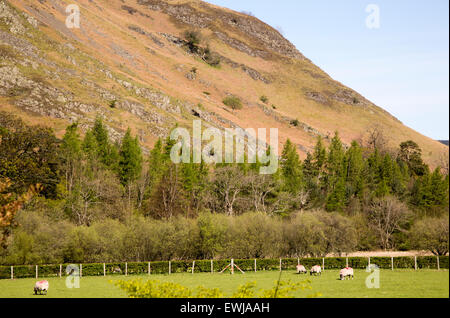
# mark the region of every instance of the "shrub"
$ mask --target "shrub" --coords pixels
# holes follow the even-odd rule
[[[294,119],[296,120],[292,120],[291,123],[292,126],[298,127],[300,123],[298,119]]]
[[[201,40],[201,35],[199,32],[192,30],[186,30],[184,34],[184,38],[189,49],[192,53],[197,53],[198,51],[198,45],[200,44]]]
[[[267,103],[269,100],[267,96],[263,95],[260,97],[260,99],[263,103]]]
[[[223,99],[223,103],[227,106],[228,106],[235,110],[238,109],[242,109],[242,104],[241,99],[235,96],[229,96]]]

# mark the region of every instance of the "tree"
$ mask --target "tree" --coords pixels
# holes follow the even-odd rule
[[[288,138],[282,151],[281,160],[281,171],[284,183],[285,189],[287,192],[295,194],[301,191],[303,187],[303,181],[302,164],[301,162],[295,146]]]
[[[425,218],[416,222],[412,227],[410,231],[411,241],[413,247],[418,249],[431,251],[435,255],[439,255],[437,256],[446,255],[449,251],[449,219],[448,215],[440,218]]]
[[[413,175],[417,176],[421,176],[425,174],[428,170],[428,166],[423,162],[421,155],[422,155],[422,151],[416,142],[409,140],[400,144],[400,151],[398,155],[398,160],[405,162],[408,166]]]
[[[78,123],[74,123],[66,128],[66,132],[63,137],[61,147],[62,161],[63,171],[65,175],[66,190],[71,193],[75,180],[76,176],[79,172],[82,158],[82,143],[79,135],[77,131]]]
[[[367,212],[367,216],[371,227],[377,235],[381,247],[386,250],[392,247],[391,242],[391,238],[394,232],[401,231],[405,231],[405,227],[410,219],[411,213],[405,204],[393,197],[377,198],[372,202]]]
[[[6,248],[6,241],[7,237],[11,234],[11,229],[18,225],[15,219],[16,214],[31,197],[39,192],[41,188],[40,185],[32,186],[26,193],[19,196],[16,196],[8,190],[12,184],[9,179],[0,179],[0,247]]]
[[[198,48],[201,42],[201,33],[193,30],[186,30],[184,34],[184,38],[186,42],[186,44],[191,52],[192,53],[196,53],[198,52]]]
[[[235,212],[234,208],[239,195],[243,191],[246,184],[247,184],[245,176],[239,167],[235,165],[226,165],[217,168],[213,177],[212,184],[212,188],[213,192],[216,196],[219,206],[226,214],[230,216],[234,216]]]
[[[336,131],[330,145],[326,163],[327,174],[326,183],[329,194],[327,198],[326,209],[329,211],[342,211],[346,204],[345,179],[345,161],[344,163],[345,154],[341,140],[340,140],[338,132]]]
[[[128,129],[122,140],[121,145],[119,156],[119,174],[122,184],[128,188],[129,207],[131,212],[131,188],[134,181],[140,176],[142,169],[142,161],[143,161],[141,149],[137,137],[132,138],[130,129]]]
[[[57,185],[60,181],[59,170],[61,161],[59,148],[60,142],[53,133],[51,129],[40,126],[28,126],[14,116],[0,112],[0,177],[7,178],[11,181],[10,191],[14,193],[21,194],[26,193],[30,187],[39,183],[42,187],[41,194],[48,198],[56,199],[57,193]]]
[[[100,117],[97,117],[95,121],[94,125],[91,131],[96,142],[95,150],[96,148],[97,155],[101,163],[102,163],[107,167],[111,169],[117,169],[117,165],[119,158],[118,149],[116,145],[111,143],[108,136],[108,132]]]

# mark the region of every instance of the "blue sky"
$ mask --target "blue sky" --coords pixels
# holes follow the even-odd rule
[[[373,102],[387,110],[408,126],[434,139],[449,139],[449,0],[413,0],[339,0],[206,0],[211,3],[238,11],[248,11],[272,26],[281,28],[285,37],[291,41],[302,53],[336,80],[354,89]],[[376,4],[380,11],[380,27],[369,29],[366,25],[366,18],[371,14],[365,11],[368,4]]]

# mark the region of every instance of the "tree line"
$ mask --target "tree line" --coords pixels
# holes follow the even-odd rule
[[[294,144],[288,139],[280,156],[280,167],[274,175],[259,175],[260,164],[175,164],[169,159],[174,140],[160,138],[148,155],[143,155],[138,138],[128,129],[121,141],[113,142],[103,121],[97,117],[93,126],[82,137],[77,123],[69,125],[61,139],[57,138],[51,129],[40,126],[29,126],[10,114],[0,113],[0,217],[1,237],[0,261],[9,263],[50,262],[50,255],[59,261],[117,260],[176,259],[223,257],[264,257],[322,255],[329,253],[343,253],[357,250],[422,248],[440,255],[448,252],[448,172],[440,167],[432,170],[423,162],[420,147],[413,141],[405,141],[394,151],[388,150],[375,140],[365,143],[353,141],[349,147],[343,144],[337,131],[327,147],[324,140],[319,137],[312,152],[302,162]],[[203,227],[208,219],[207,232]],[[133,230],[147,226],[146,230]]]

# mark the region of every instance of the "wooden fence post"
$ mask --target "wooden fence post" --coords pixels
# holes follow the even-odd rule
[[[394,269],[394,264],[393,257],[391,257],[391,266],[392,272]]]
[[[103,263],[103,268],[104,276],[106,276],[106,265],[107,264]]]
[[[322,270],[326,269],[325,268],[325,258],[323,258],[322,261]]]
[[[254,271],[257,272],[257,259],[255,259],[254,262]]]
[[[61,279],[62,275],[62,264],[60,264],[59,271],[59,276]]]
[[[414,256],[414,267],[416,271],[417,269],[417,256]]]
[[[280,273],[282,270],[282,260],[280,257],[280,261],[279,265]]]
[[[192,266],[192,274],[194,274],[195,262],[195,261],[194,259]]]
[[[169,276],[171,273],[171,261],[169,261]]]
[[[14,279],[14,270],[12,265],[11,268],[11,279]]]
[[[346,266],[348,269],[348,257],[346,257]]]
[[[152,274],[151,273],[151,264],[152,263],[148,262],[148,275]]]
[[[213,262],[213,260],[211,260],[211,273],[214,273]]]
[[[36,265],[35,269],[36,267],[36,279],[38,279],[38,265]]]
[[[234,259],[231,259],[231,273],[234,274]]]
[[[127,262],[125,262],[125,275],[126,277],[128,273],[128,269]]]
[[[437,256],[437,269],[440,270],[439,256]]]

